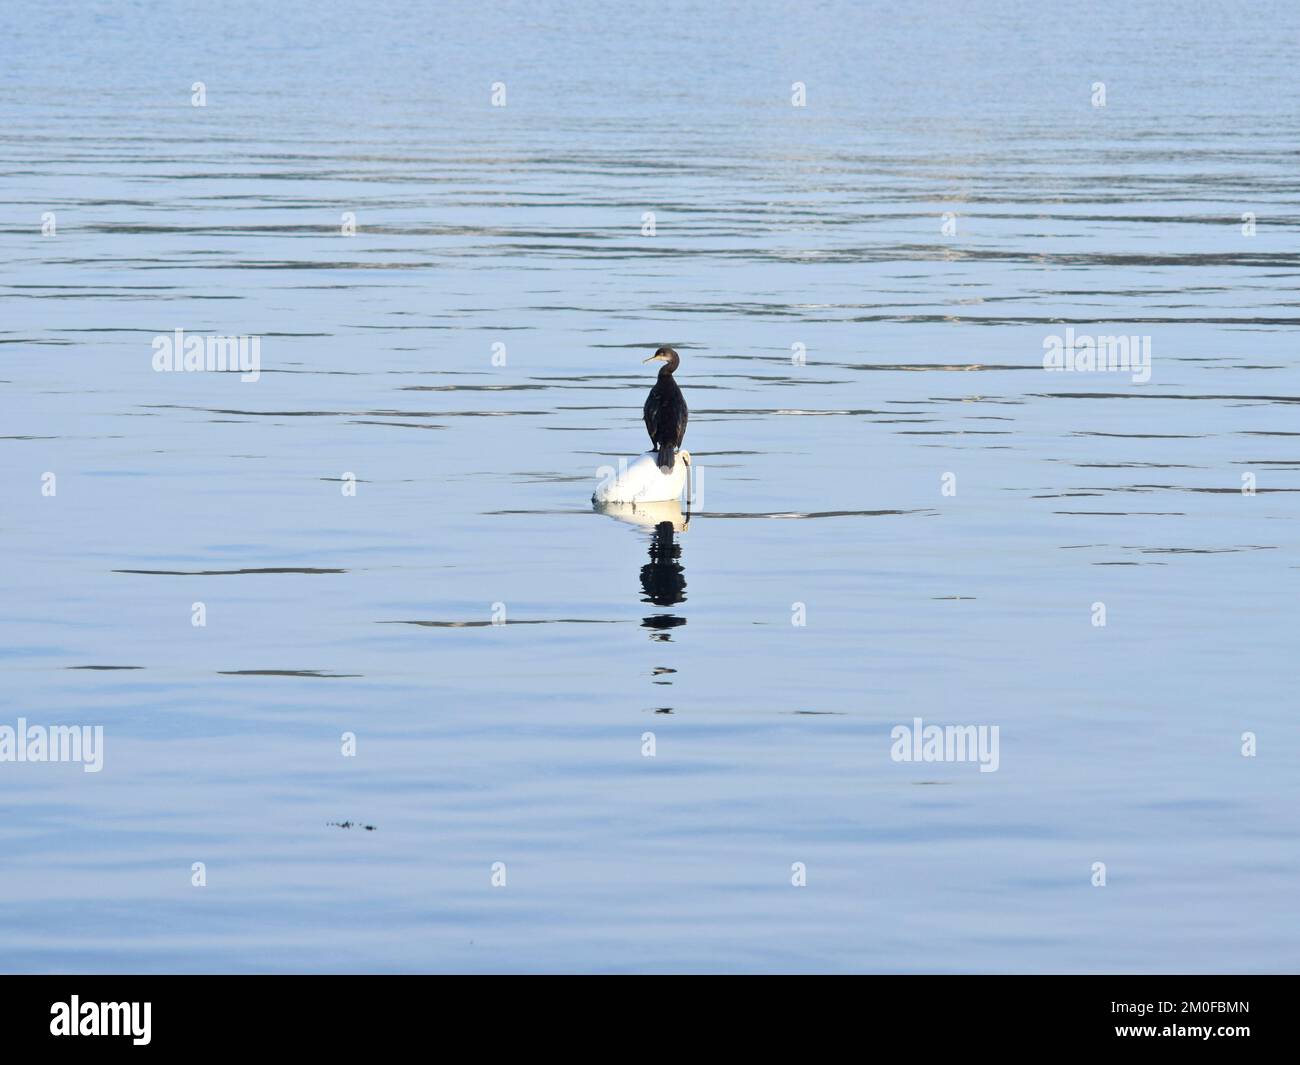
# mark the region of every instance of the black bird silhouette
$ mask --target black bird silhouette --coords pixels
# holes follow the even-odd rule
[[[686,430],[688,419],[688,408],[681,391],[672,375],[681,363],[678,353],[670,347],[661,347],[643,362],[661,361],[666,364],[660,368],[657,381],[647,397],[643,412],[644,422],[652,444],[658,453],[657,464],[665,472],[671,471],[675,463],[675,449],[680,447]]]

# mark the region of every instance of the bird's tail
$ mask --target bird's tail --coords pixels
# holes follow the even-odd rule
[[[661,470],[670,471],[673,469],[675,460],[675,450],[673,446],[670,442],[665,442],[659,446],[657,463]]]

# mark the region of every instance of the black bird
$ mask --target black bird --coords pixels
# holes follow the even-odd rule
[[[667,364],[660,368],[657,381],[647,397],[643,412],[644,422],[651,441],[658,453],[657,465],[665,472],[672,471],[675,461],[675,449],[680,447],[687,427],[688,409],[684,398],[672,375],[681,362],[678,353],[670,347],[661,347],[643,362],[661,361]]]

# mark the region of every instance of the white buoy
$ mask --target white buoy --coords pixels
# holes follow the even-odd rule
[[[688,451],[682,450],[677,453],[673,468],[667,473],[659,469],[655,452],[646,453],[628,464],[625,470],[615,478],[603,481],[597,486],[592,503],[643,503],[677,501],[685,494],[689,481],[691,457]]]

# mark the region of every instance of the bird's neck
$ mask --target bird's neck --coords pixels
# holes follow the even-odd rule
[[[674,357],[659,369],[658,378],[671,377],[679,365],[679,358]]]

